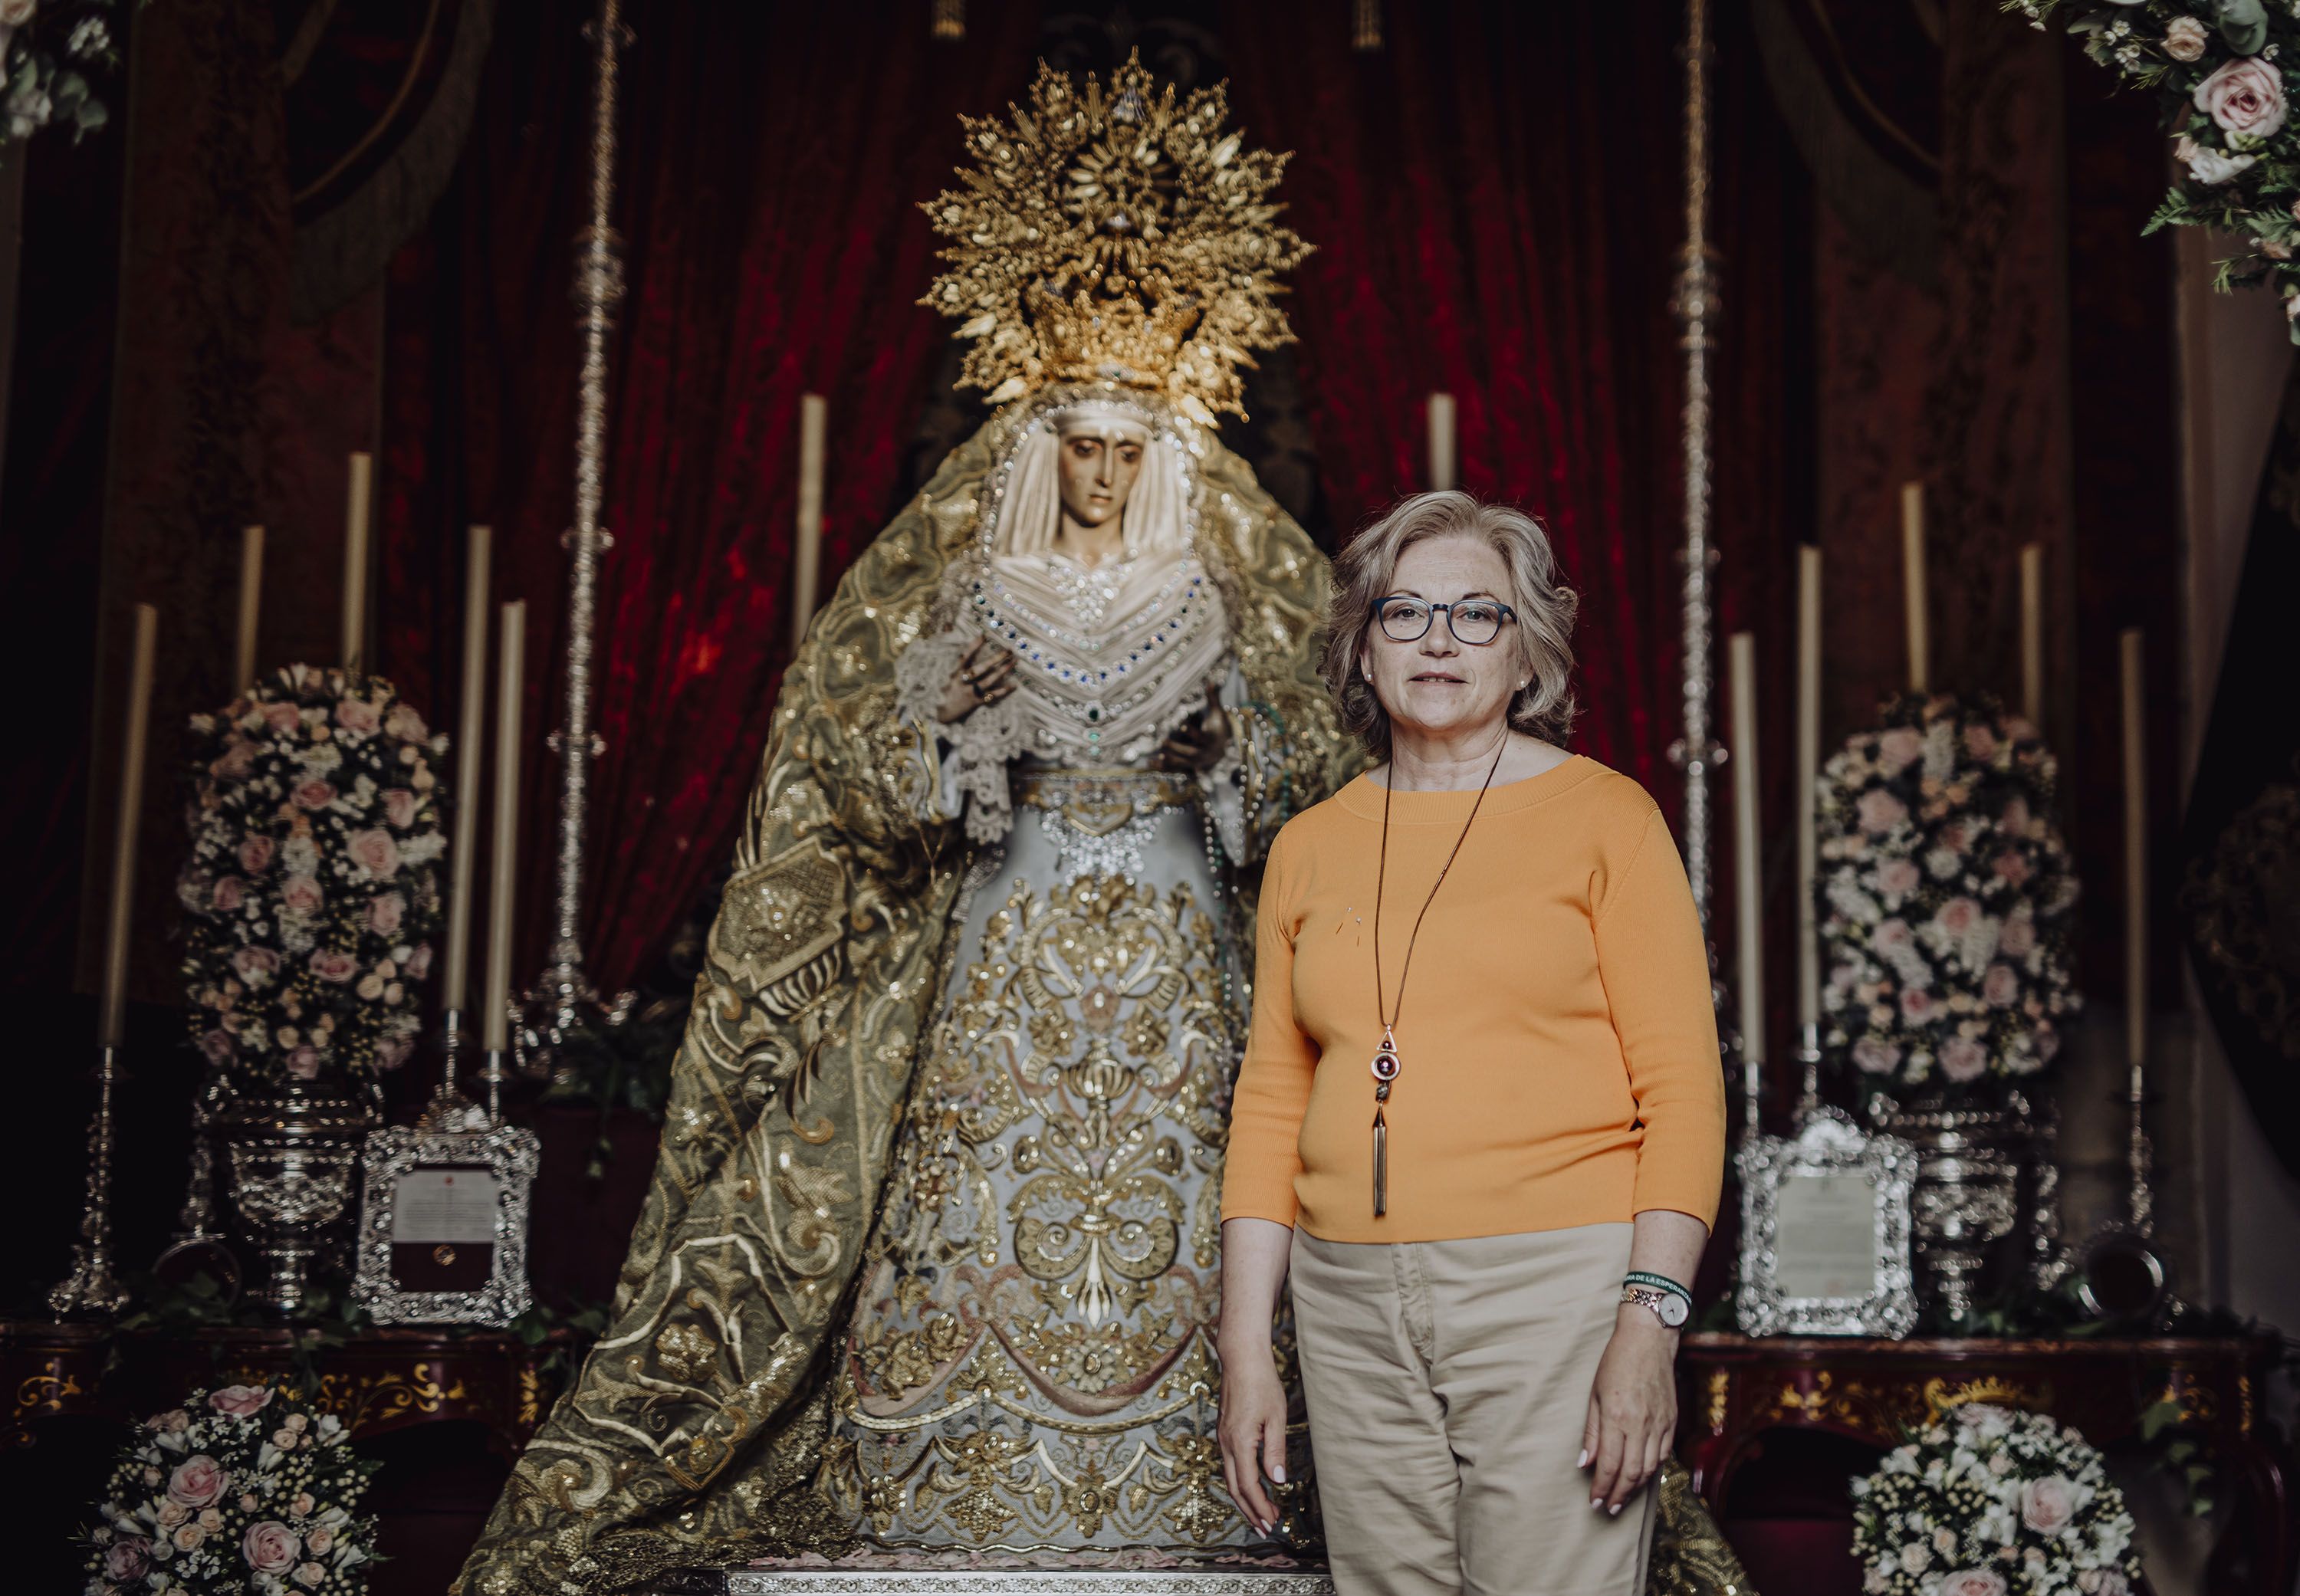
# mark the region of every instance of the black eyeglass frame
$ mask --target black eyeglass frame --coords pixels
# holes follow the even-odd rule
[[[1407,594],[1391,594],[1376,600],[1372,607],[1374,622],[1388,640],[1403,644],[1420,642],[1427,635],[1440,611],[1444,612],[1449,634],[1462,646],[1487,647],[1498,641],[1503,626],[1518,619],[1513,607],[1492,599],[1462,600],[1454,603],[1435,603]],[[1490,606],[1498,611],[1500,619],[1492,636],[1478,640],[1464,638],[1456,628],[1454,612],[1458,604]],[[1422,605],[1429,611],[1429,619],[1421,629],[1410,637],[1397,637],[1387,626],[1388,607],[1396,602]]]

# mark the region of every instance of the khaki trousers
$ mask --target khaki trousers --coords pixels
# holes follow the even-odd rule
[[[1633,1227],[1624,1223],[1455,1241],[1402,1243],[1329,1243],[1296,1228],[1291,1251],[1291,1284],[1312,1448],[1335,1583],[1341,1596],[1638,1596],[1654,1509],[1650,1487],[1613,1517],[1590,1507],[1590,1475],[1576,1467],[1594,1376],[1613,1328]]]

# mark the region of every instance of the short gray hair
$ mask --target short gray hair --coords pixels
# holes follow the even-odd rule
[[[1321,670],[1346,730],[1358,736],[1377,760],[1389,757],[1390,718],[1356,664],[1375,623],[1374,603],[1392,591],[1397,564],[1408,547],[1434,538],[1462,533],[1482,538],[1500,555],[1509,573],[1509,592],[1502,597],[1517,614],[1514,627],[1521,659],[1529,670],[1529,684],[1511,701],[1507,718],[1511,727],[1557,744],[1565,741],[1577,711],[1571,679],[1574,663],[1570,642],[1579,600],[1572,590],[1562,585],[1550,540],[1536,519],[1512,506],[1482,503],[1465,492],[1446,489],[1408,496],[1354,538],[1337,558]]]

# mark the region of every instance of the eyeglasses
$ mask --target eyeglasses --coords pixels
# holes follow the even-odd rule
[[[1450,604],[1434,603],[1413,597],[1393,595],[1376,601],[1376,611],[1382,631],[1391,640],[1401,643],[1417,642],[1428,633],[1438,611],[1445,611],[1449,630],[1456,640],[1467,645],[1484,645],[1494,642],[1504,622],[1515,619],[1514,610],[1496,601],[1477,599]]]

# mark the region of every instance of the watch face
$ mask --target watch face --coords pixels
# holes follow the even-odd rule
[[[1689,1308],[1683,1300],[1673,1293],[1662,1293],[1660,1313],[1662,1323],[1670,1327],[1681,1327],[1689,1318]]]

